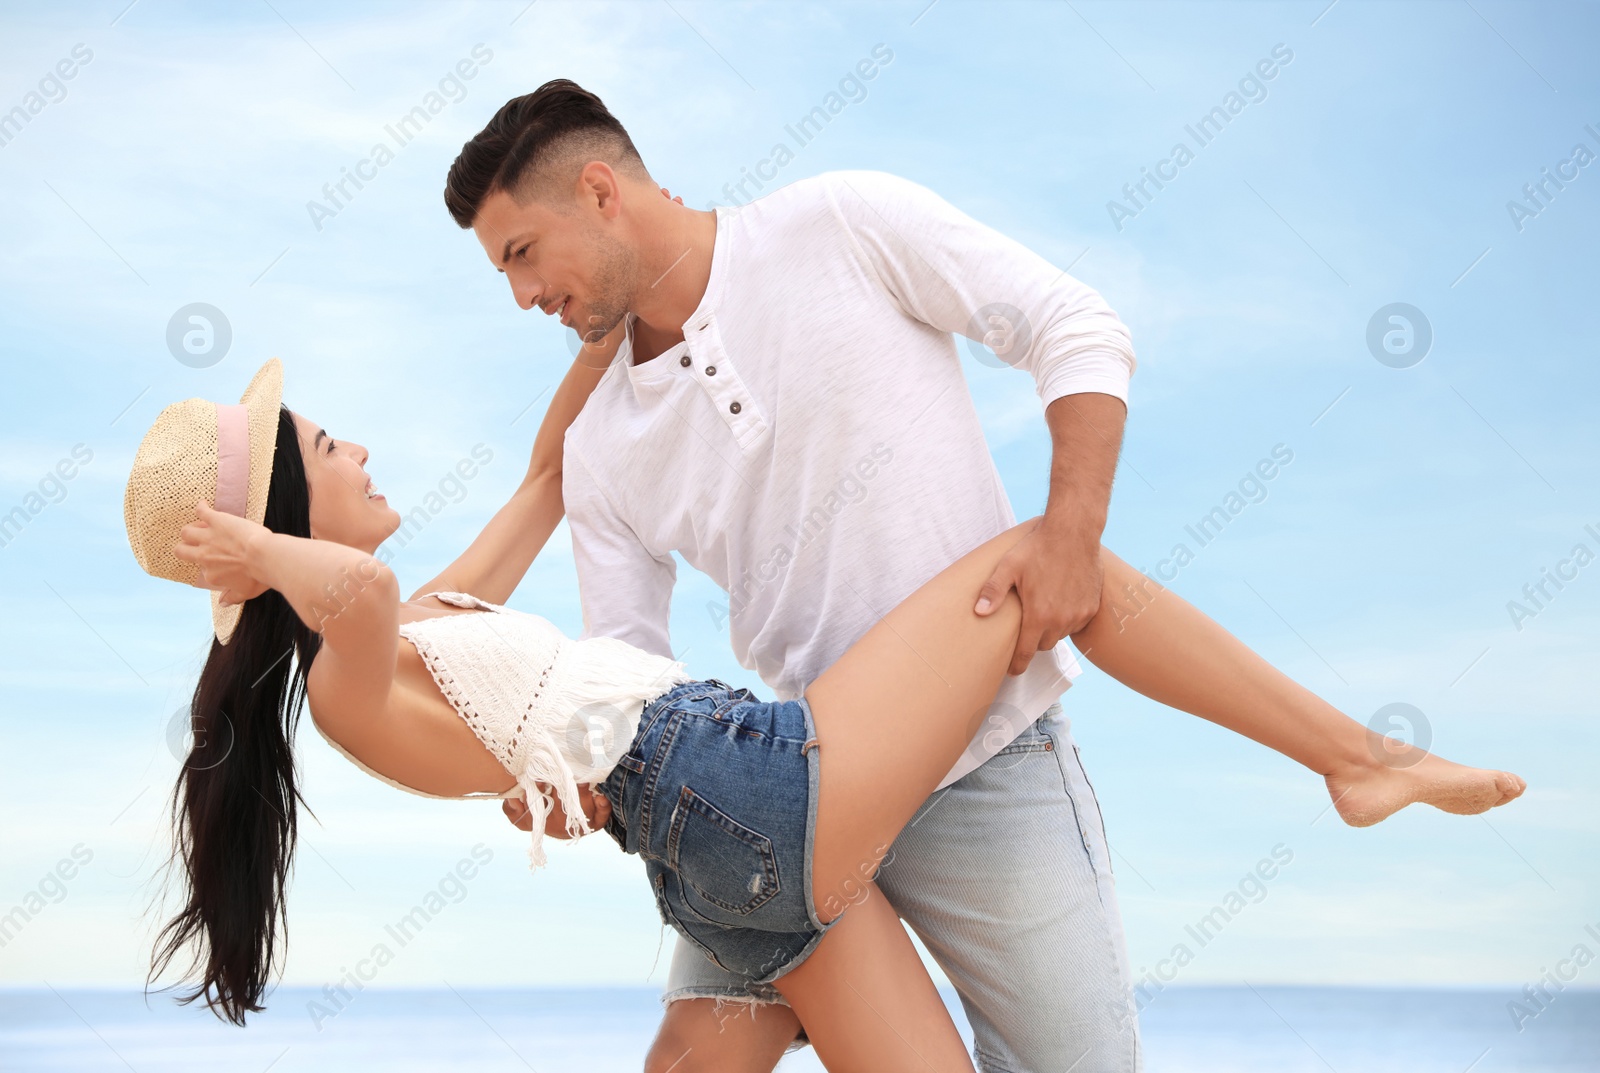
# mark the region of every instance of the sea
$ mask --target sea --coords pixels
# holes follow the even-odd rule
[[[661,1014],[657,989],[488,989],[449,985],[439,990],[367,989],[335,1002],[318,990],[281,986],[268,999],[269,1009],[242,1029],[219,1023],[204,1009],[178,1006],[168,993],[50,988],[0,989],[0,1070],[13,1073],[68,1071],[290,1073],[379,1069],[392,1073],[418,1071],[638,1073]],[[1567,989],[1540,997],[1510,988],[1410,989],[1246,985],[1236,986],[1170,986],[1140,1014],[1146,1073],[1600,1073],[1600,990]],[[788,1054],[777,1067],[785,1073],[823,1069],[809,1047]],[[953,991],[945,997],[970,1042],[970,1031]]]

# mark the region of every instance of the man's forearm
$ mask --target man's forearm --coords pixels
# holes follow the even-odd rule
[[[1100,608],[1103,585],[1099,542],[1107,519],[1111,491],[1127,410],[1118,397],[1100,392],[1083,392],[1055,398],[1045,409],[1053,443],[1050,489],[1043,523],[1014,547],[980,591],[974,610],[979,615],[989,614],[1010,589],[1015,588],[1023,602],[1023,621],[1008,673],[1021,674],[1038,651],[1048,649],[1084,627]]]
[[[1044,523],[1055,532],[1098,546],[1107,519],[1110,496],[1126,419],[1126,407],[1120,399],[1104,393],[1086,392],[1058,397],[1045,408],[1053,445],[1050,483]]]

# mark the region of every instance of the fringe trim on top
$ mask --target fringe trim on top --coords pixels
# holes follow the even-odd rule
[[[579,782],[596,783],[603,779],[630,745],[646,703],[691,679],[681,662],[651,653],[615,638],[568,639],[549,622],[531,615],[513,619],[519,630],[496,629],[478,615],[426,619],[402,625],[400,633],[412,642],[444,696],[487,748],[515,778],[532,817],[529,863],[534,871],[548,863],[543,844],[545,820],[558,802],[565,815],[567,836],[574,838],[593,832],[579,804]],[[454,606],[473,606],[489,614],[520,614],[465,594],[441,592],[430,594]],[[513,671],[503,662],[508,644],[522,665]]]
[[[670,690],[674,685],[692,680],[681,662],[642,651],[623,641],[607,636],[578,641],[562,640],[541,708],[556,725],[549,726],[553,741],[584,743],[576,751],[580,757],[587,753],[590,763],[580,764],[579,777],[602,776],[610,771],[608,757],[615,757],[631,743],[645,704]],[[593,740],[597,730],[602,740]]]
[[[548,792],[537,786],[540,781],[553,788],[566,818],[566,832],[570,839],[591,832],[578,801],[578,788],[574,777],[564,757],[545,740],[536,739],[527,753],[528,763],[517,781],[524,791],[533,820],[528,854],[531,870],[536,870],[548,863],[543,843],[545,823],[555,803]]]
[[[585,777],[604,777],[598,766],[632,741],[645,704],[682,682],[692,681],[681,662],[648,653],[615,638],[599,637],[580,641],[563,641],[558,648],[555,667],[540,706],[553,720],[565,713],[568,724],[525,728],[527,740],[518,750],[525,765],[519,779],[536,814],[528,860],[534,870],[548,863],[543,844],[544,820],[556,802],[535,784],[541,782],[555,789],[555,795],[566,818],[565,831],[570,839],[593,833],[578,800],[578,776],[555,742],[558,734],[586,744],[595,762],[584,769]],[[599,730],[603,738],[597,750],[590,732]]]

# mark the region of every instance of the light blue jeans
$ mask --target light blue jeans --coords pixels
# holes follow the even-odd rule
[[[1142,1063],[1131,978],[1108,846],[1096,798],[1058,702],[1016,739],[981,766],[929,798],[897,839],[878,873],[877,884],[956,987],[974,1032],[976,1064],[986,1073],[1139,1073]],[[772,985],[754,985],[719,968],[691,944],[677,941],[662,1002],[691,998],[783,1002]]]

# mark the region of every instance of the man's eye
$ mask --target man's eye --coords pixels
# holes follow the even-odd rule
[[[527,252],[530,246],[524,246],[517,251],[517,256],[520,257],[525,258]]]
[[[336,447],[336,441],[330,439],[328,442],[328,453],[332,453]]]

